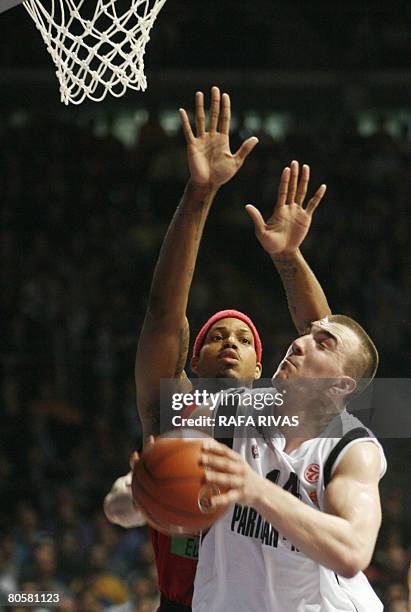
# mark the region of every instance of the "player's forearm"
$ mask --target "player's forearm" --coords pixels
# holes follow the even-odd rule
[[[299,332],[302,333],[312,321],[318,320],[332,313],[331,312],[324,292],[319,282],[298,248],[297,252],[271,256],[280,275],[286,294],[290,313],[293,321]]]
[[[154,273],[151,289],[147,314],[163,322],[168,321],[175,325],[180,325],[185,316],[187,302],[204,225],[217,189],[207,185],[196,185],[189,182],[186,187],[183,197],[175,213],[163,243]]]
[[[192,387],[182,376],[187,357],[189,341],[189,330],[186,314],[187,303],[203,228],[213,199],[217,189],[207,185],[199,186],[189,182],[171,223],[162,246],[153,278],[148,307],[138,344],[136,358],[135,373],[137,392],[137,403],[145,437],[151,434],[156,435],[160,434],[160,415],[159,410],[160,378],[174,378],[182,383],[183,387]]]
[[[279,487],[265,480],[261,480],[253,507],[298,549],[316,562],[328,568],[342,576],[351,577],[368,565],[369,560],[365,558],[360,541],[349,522],[343,518],[322,512],[310,507]]]

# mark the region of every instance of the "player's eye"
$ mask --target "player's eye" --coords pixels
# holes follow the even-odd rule
[[[222,339],[222,336],[219,334],[215,334],[211,336],[210,340],[213,341],[218,341]]]
[[[241,343],[246,344],[251,344],[251,343],[250,339],[249,339],[245,337],[240,339]]]

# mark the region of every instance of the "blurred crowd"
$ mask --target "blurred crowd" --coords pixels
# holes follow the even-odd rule
[[[154,111],[143,126],[133,147],[126,148],[111,131],[97,136],[92,124],[82,127],[34,112],[27,124],[20,126],[6,120],[0,127],[0,234],[1,268],[0,316],[3,323],[0,341],[1,370],[0,469],[3,502],[0,508],[0,594],[16,590],[61,592],[65,611],[153,611],[157,600],[155,565],[145,527],[126,531],[108,524],[102,511],[102,500],[116,477],[127,472],[130,452],[141,444],[141,431],[136,412],[133,370],[136,343],[146,306],[151,277],[164,232],[183,191],[187,175],[184,140],[180,131],[167,133]],[[312,166],[311,190],[325,181],[329,192],[317,212],[303,251],[321,281],[333,310],[356,317],[372,335],[381,353],[380,377],[406,377],[411,359],[411,327],[408,315],[411,295],[410,224],[409,203],[411,142],[407,127],[394,139],[386,130],[383,116],[373,135],[361,136],[354,118],[346,116],[336,121],[296,121],[282,140],[275,140],[262,126],[257,135],[261,141],[235,179],[218,193],[205,231],[190,300],[189,317],[193,336],[205,318],[215,310],[231,307],[246,311],[260,328],[264,343],[264,372],[269,377],[294,333],[277,273],[256,240],[243,204],[254,203],[267,216],[273,207],[281,168],[295,158]],[[409,484],[405,468],[410,446],[397,439],[384,442],[390,467],[382,485],[383,527],[368,576],[385,603],[387,612],[406,612],[406,577],[410,545]],[[249,133],[239,116],[231,138],[233,151]]]
[[[259,0],[257,4],[246,0],[207,0],[206,6],[202,0],[174,0],[166,2],[157,19],[147,50],[147,59],[150,69],[209,68],[236,69],[289,70],[324,69],[328,70],[387,69],[403,69],[410,66],[410,38],[409,33],[410,3],[405,0],[398,0],[394,3],[350,0],[332,3],[321,0],[311,3],[297,1],[282,3],[277,0]],[[51,61],[29,16],[19,7],[1,16],[4,27],[0,44],[0,65],[7,67],[25,66],[36,67],[49,65]],[[116,0],[116,10],[119,15],[130,8],[131,0]],[[85,20],[92,16],[94,6],[85,4],[80,12]],[[31,41],[30,45],[16,45],[16,31],[24,41]],[[55,11],[57,24],[60,18],[58,4]],[[146,6],[144,1],[140,7],[140,15]],[[154,1],[150,0],[147,4],[153,7]],[[81,33],[74,26],[74,34]]]

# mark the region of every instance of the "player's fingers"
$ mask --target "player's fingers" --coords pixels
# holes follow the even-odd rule
[[[204,94],[200,90],[196,92],[195,100],[196,116],[195,114],[197,136],[200,137],[205,133],[205,122],[204,99]]]
[[[135,451],[131,453],[129,461],[130,467],[132,470],[134,467],[135,463],[139,461],[139,454]]]
[[[230,458],[218,456],[211,453],[202,453],[200,463],[208,469],[215,470],[226,473],[237,474],[243,472],[243,467],[241,462],[238,462],[238,457],[236,461],[234,461]]]
[[[144,449],[148,446],[154,444],[155,440],[155,437],[153,435],[149,435],[144,441]]]
[[[252,205],[246,205],[245,209],[252,220],[254,224],[256,235],[258,236],[262,234],[266,226],[266,224],[263,218],[261,212],[257,208]]]
[[[202,446],[203,454],[208,453],[206,454],[212,453],[218,455],[227,457],[235,461],[237,461],[239,457],[238,453],[234,451],[224,444],[220,443],[215,440],[211,438],[206,438],[203,442]]]
[[[207,470],[205,474],[205,480],[210,484],[215,484],[232,489],[230,488],[239,488],[243,486],[243,478],[239,476],[231,474],[223,473],[217,471]]]
[[[280,182],[277,195],[277,199],[276,208],[280,208],[286,204],[287,197],[290,179],[290,167],[285,167],[282,172],[280,179]]]
[[[309,165],[305,164],[302,167],[301,179],[299,183],[295,200],[296,203],[301,206],[305,198],[307,192],[310,173],[310,169]]]
[[[244,141],[234,156],[238,161],[242,164],[246,158],[251,152],[254,148],[258,142],[258,138],[254,137],[251,137]]]
[[[307,205],[306,212],[311,216],[319,204],[324,195],[326,191],[326,185],[324,184],[319,187],[319,188],[315,194],[310,200]]]
[[[299,165],[297,160],[292,160],[290,167],[290,179],[288,188],[288,192],[286,204],[291,205],[294,201],[295,197],[297,188],[298,177],[299,171]]]
[[[194,135],[192,131],[189,119],[187,114],[185,110],[181,108],[180,107],[179,112],[181,121],[186,141],[188,143],[192,142],[194,139]]]
[[[220,132],[227,135],[229,134],[231,117],[231,104],[229,95],[227,93],[223,93],[222,98],[222,105],[220,121]]]
[[[217,129],[218,122],[220,110],[220,92],[219,87],[213,86],[211,90],[211,98],[210,113],[209,128],[209,132],[215,132]]]
[[[240,491],[237,489],[231,489],[226,493],[214,496],[211,499],[211,506],[216,509],[236,502],[240,499]]]

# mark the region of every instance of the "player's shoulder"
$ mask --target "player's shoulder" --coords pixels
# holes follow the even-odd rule
[[[332,423],[327,433],[329,441],[326,456],[324,459],[324,486],[327,486],[336,470],[343,460],[352,449],[356,448],[356,459],[365,462],[369,459],[371,462],[376,455],[374,450],[370,451],[371,445],[376,449],[379,457],[380,465],[380,479],[384,474],[387,467],[386,459],[382,446],[372,431],[363,424],[358,418],[344,410]]]
[[[338,471],[349,469],[354,466],[357,471],[364,471],[369,472],[374,471],[380,474],[381,468],[381,464],[380,457],[381,455],[379,447],[373,443],[369,443],[373,440],[370,438],[365,438],[356,444],[351,446],[338,463],[338,466],[334,469],[334,473]]]
[[[375,437],[372,431],[366,427],[361,420],[346,410],[344,410],[334,416],[334,417],[322,433],[321,437],[332,438],[335,443],[340,439],[363,437]]]
[[[364,434],[364,437],[371,437],[375,438],[375,434],[356,416],[346,410],[343,410],[340,416],[342,425],[342,434],[345,435],[350,432],[358,430],[358,433]]]

